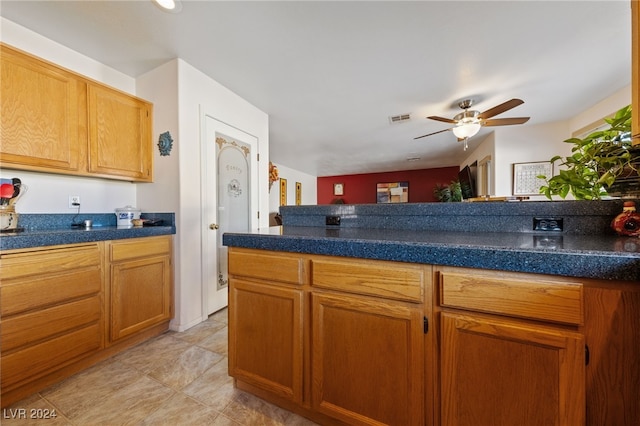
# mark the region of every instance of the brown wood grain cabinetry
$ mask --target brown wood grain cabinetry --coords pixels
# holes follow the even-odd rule
[[[229,252],[230,293],[229,316],[229,357],[230,373],[241,388],[246,388],[289,409],[310,417],[323,424],[373,424],[421,425],[425,420],[424,331],[424,293],[431,276],[427,267],[389,262],[290,254],[233,248]]]
[[[634,144],[636,145],[640,144],[640,0],[631,0],[632,22],[632,102],[632,133],[634,137]]]
[[[0,271],[0,336],[2,344],[1,372],[3,393],[8,392],[101,349],[104,345],[104,323],[101,249],[96,243],[81,246],[12,254],[2,254],[2,267]]]
[[[441,337],[440,348],[441,370],[441,425],[456,425],[492,424],[496,425],[585,424],[585,349],[584,336],[574,327],[565,327],[558,324],[583,325],[583,298],[582,285],[576,281],[468,269],[443,267],[438,269],[441,312]]]
[[[161,236],[0,252],[0,342],[2,346],[0,365],[2,398],[0,403],[4,407],[90,366],[131,346],[166,331],[172,314],[172,273],[171,269],[172,239],[171,235]]]
[[[151,140],[152,104],[130,95],[100,84],[46,61],[0,43],[1,97],[1,132],[0,161],[4,168],[86,176],[93,176],[122,180],[146,182],[152,181],[153,173],[152,145]]]
[[[483,425],[573,425],[640,424],[640,288],[636,283],[560,277],[544,275],[275,252],[230,247],[230,277],[229,336],[230,371],[241,388],[322,424]]]
[[[172,251],[170,237],[163,236],[116,241],[107,244],[110,260],[110,337],[113,342],[155,325],[168,321],[172,315],[171,293],[172,285],[171,257]]]

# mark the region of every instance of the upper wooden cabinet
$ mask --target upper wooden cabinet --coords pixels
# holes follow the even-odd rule
[[[107,176],[120,176],[141,181],[150,181],[152,177],[152,154],[149,143],[140,143],[144,141],[151,141],[151,105],[141,100],[102,86],[89,84],[88,88],[89,138],[89,171]]]
[[[634,144],[640,144],[640,0],[631,0],[632,16],[632,107],[633,111],[632,126],[632,133],[634,136]]]
[[[0,156],[2,166],[7,168],[46,169],[56,172],[64,171],[75,172],[79,171],[79,99],[82,85],[73,74],[26,56],[5,46],[1,46],[1,118],[0,137],[2,141]]]
[[[151,182],[153,177],[152,132],[152,104],[140,99],[90,80],[50,63],[0,43],[1,90],[1,136],[0,160],[3,168],[98,177],[130,181]]]

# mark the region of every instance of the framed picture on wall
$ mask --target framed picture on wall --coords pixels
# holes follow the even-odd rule
[[[297,205],[301,205],[302,187],[302,186],[301,182],[296,182],[295,200],[295,204]]]
[[[537,178],[541,175],[549,178],[553,176],[553,164],[548,161],[544,161],[542,162],[518,163],[513,163],[513,195],[517,196],[522,195],[540,195],[540,187],[546,184],[544,179]]]
[[[287,180],[283,178],[280,178],[280,205],[283,206],[287,205]]]
[[[381,183],[377,183],[376,203],[408,203],[409,183],[405,181],[402,182]]]
[[[344,184],[342,183],[334,183],[333,195],[337,196],[341,196],[344,195]]]

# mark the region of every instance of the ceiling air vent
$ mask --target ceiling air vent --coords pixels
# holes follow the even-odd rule
[[[407,114],[403,114],[392,116],[390,116],[389,119],[391,124],[400,123],[408,121],[411,119],[410,114],[411,113],[405,113]]]

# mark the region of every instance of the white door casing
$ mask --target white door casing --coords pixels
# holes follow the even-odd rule
[[[208,315],[225,307],[228,303],[227,272],[227,250],[222,244],[222,236],[224,232],[246,232],[258,227],[258,138],[240,129],[213,117],[205,112],[201,111],[201,139],[202,237],[202,288],[203,312]]]

